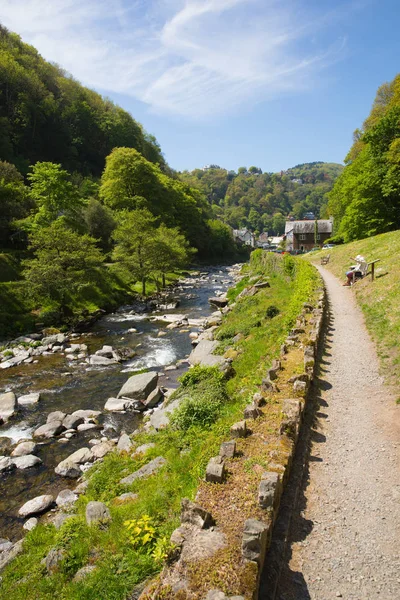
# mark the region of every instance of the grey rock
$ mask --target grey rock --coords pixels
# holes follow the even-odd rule
[[[92,429],[99,428],[100,426],[94,423],[83,423],[77,426],[77,431],[80,432],[87,431]]]
[[[130,452],[132,448],[132,443],[129,437],[126,433],[123,433],[120,437],[118,441],[117,448],[118,453],[125,452]]]
[[[227,442],[223,442],[220,447],[219,455],[225,458],[232,458],[235,456],[236,450],[236,442],[233,440]]]
[[[80,464],[82,464],[93,461],[93,455],[92,450],[86,447],[84,447],[74,452],[74,453],[67,457],[66,461],[67,460],[73,463]]]
[[[7,539],[5,538],[0,538],[0,553],[9,551],[13,546],[13,543]]]
[[[135,455],[140,454],[140,453],[144,454],[150,449],[154,447],[155,447],[155,443],[149,443],[141,445],[135,449],[134,454]]]
[[[48,573],[51,574],[58,570],[60,563],[64,559],[65,555],[65,550],[61,548],[52,548],[48,553],[44,560],[45,565]]]
[[[262,379],[262,383],[261,388],[263,392],[277,393],[279,390],[276,384],[275,384],[268,378]]]
[[[225,475],[225,468],[224,461],[222,456],[217,456],[210,459],[206,469],[206,474],[205,478],[207,482],[218,483],[223,483]]]
[[[18,397],[18,404],[24,406],[38,403],[40,399],[40,393],[32,393]]]
[[[232,426],[230,430],[232,437],[237,438],[241,438],[246,437],[247,433],[247,425],[245,420],[238,422],[233,425]]]
[[[59,507],[67,505],[73,505],[76,501],[78,499],[78,495],[73,492],[72,490],[68,489],[63,489],[58,495],[56,499],[56,503]]]
[[[17,468],[20,469],[25,469],[42,464],[42,460],[38,457],[31,454],[27,454],[29,455],[24,455],[13,458],[14,463]]]
[[[112,441],[107,440],[107,441],[94,445],[91,449],[93,455],[95,459],[101,459],[114,449],[115,445]]]
[[[222,308],[226,307],[228,303],[228,299],[227,298],[219,297],[210,297],[208,301],[211,305],[216,307],[218,308]]]
[[[244,558],[258,563],[259,567],[262,568],[267,547],[269,528],[267,524],[255,519],[248,519],[245,521],[242,542],[242,553]]]
[[[3,437],[0,437],[0,455],[2,456],[9,453],[12,447],[13,443],[11,439],[5,436],[1,436]]]
[[[161,388],[158,387],[152,391],[147,398],[143,403],[146,409],[150,409],[156,407],[163,398],[163,394]]]
[[[72,414],[68,415],[64,418],[62,423],[63,425],[67,430],[71,429],[75,429],[81,424],[84,422],[84,418],[76,415],[70,415]]]
[[[30,517],[23,525],[23,529],[27,531],[31,531],[32,530],[37,526],[38,522],[39,522],[37,518],[33,517]]]
[[[100,522],[111,521],[111,516],[110,511],[104,503],[97,501],[92,501],[87,504],[86,509],[86,521],[88,525],[96,524]]]
[[[219,366],[227,360],[222,356],[214,355],[213,353],[219,345],[219,341],[210,341],[205,339],[201,340],[190,354],[188,359],[191,365],[212,366]]]
[[[161,429],[165,427],[169,424],[169,417],[178,406],[179,406],[183,399],[183,397],[175,399],[171,402],[164,408],[155,411],[151,416],[149,421],[150,425],[154,427],[157,430]]]
[[[72,413],[71,412],[71,416],[76,417],[80,417],[86,420],[89,419],[95,419],[99,416],[101,415],[101,411],[88,409],[79,409],[81,410],[77,410]]]
[[[212,526],[215,523],[210,513],[208,512],[200,506],[192,502],[188,498],[183,498],[181,502],[181,514],[180,518],[182,524],[187,523],[191,524],[201,529],[205,529]]]
[[[127,492],[118,496],[115,500],[119,501],[120,502],[132,501],[137,499],[139,495],[132,492]]]
[[[78,570],[75,574],[73,580],[75,582],[79,582],[83,580],[89,575],[96,569],[95,565],[86,565]]]
[[[298,396],[302,397],[306,394],[307,390],[307,382],[298,380],[296,381],[295,381],[293,386],[293,390],[296,396]]]
[[[17,405],[16,400],[16,395],[12,392],[6,392],[1,394],[0,395],[0,420],[6,422],[15,414]]]
[[[6,551],[1,554],[0,561],[0,572],[13,560],[22,552],[23,548],[23,544],[24,540],[22,539],[15,542],[10,550]]]
[[[258,491],[258,502],[261,508],[266,509],[272,509],[274,505],[279,492],[280,480],[279,474],[275,472],[265,472],[262,476]]]
[[[254,404],[258,407],[260,407],[266,404],[266,401],[262,394],[258,392],[253,395],[253,404]]]
[[[19,509],[18,514],[21,517],[28,517],[32,515],[39,514],[49,509],[53,503],[54,499],[52,495],[46,495],[48,494],[36,497],[31,500],[27,502]]]
[[[54,411],[50,413],[49,413],[47,417],[47,421],[45,422],[49,423],[54,421],[58,421],[62,422],[66,415],[67,414],[61,411]]]
[[[50,439],[60,434],[66,429],[63,424],[59,421],[52,421],[45,424],[40,427],[34,431],[33,436],[36,437],[42,437]]]
[[[96,366],[107,366],[117,364],[117,360],[113,358],[108,358],[101,356],[96,355],[92,355],[89,359],[89,364]]]
[[[128,485],[132,484],[135,480],[147,477],[151,475],[163,467],[167,460],[160,456],[155,458],[135,472],[120,480],[120,484],[124,485]]]
[[[60,462],[55,468],[55,473],[61,476],[71,478],[76,478],[80,477],[82,473],[80,469],[78,464],[66,459]]]
[[[68,339],[66,335],[63,333],[58,333],[60,334],[56,334],[49,336],[43,338],[41,343],[44,346],[52,344],[61,344],[65,343]]]
[[[4,456],[0,456],[0,473],[1,473],[13,470],[16,466],[14,461],[12,458]]]
[[[131,401],[125,398],[109,398],[106,402],[104,408],[106,410],[112,412],[117,412],[124,411],[130,406],[131,402]]]
[[[50,518],[49,517],[49,522],[53,524],[56,529],[59,530],[64,523],[68,520],[72,519],[75,516],[70,514],[59,512],[58,511],[55,515]]]
[[[244,419],[256,419],[262,415],[262,411],[254,404],[247,405],[244,411]]]
[[[13,457],[19,457],[32,454],[37,450],[37,445],[32,441],[27,441],[23,442],[20,442],[14,449],[11,453],[12,458]]]
[[[157,386],[158,376],[156,372],[147,372],[149,373],[144,373],[130,377],[122,387],[117,396],[118,399],[122,397],[131,399],[144,401]]]
[[[263,281],[261,282],[255,283],[254,286],[255,288],[260,289],[266,288],[270,287],[270,283],[267,281]]]
[[[95,352],[95,355],[108,358],[113,358],[114,350],[112,346],[108,345],[103,345],[103,347]]]

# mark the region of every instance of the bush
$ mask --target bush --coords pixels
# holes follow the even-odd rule
[[[197,397],[189,397],[185,398],[173,414],[171,418],[171,423],[174,428],[179,430],[186,431],[192,427],[208,428],[217,420],[219,414],[222,402],[221,398],[215,397],[213,393]]]
[[[272,305],[268,307],[265,314],[266,318],[271,319],[279,314],[280,311],[279,310],[276,306]]]

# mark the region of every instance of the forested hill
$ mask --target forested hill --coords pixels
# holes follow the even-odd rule
[[[316,217],[325,216],[328,199],[327,195],[343,168],[341,164],[318,162],[297,165],[290,169],[276,173],[263,173],[259,167],[240,167],[237,172],[225,170],[215,165],[180,174],[181,179],[190,186],[199,188],[206,196],[215,216],[234,228],[248,227],[254,231],[266,231],[280,235],[284,230],[285,218],[290,215],[300,219],[308,212],[313,212]]]
[[[337,227],[337,235],[346,242],[371,236],[400,228],[400,73],[392,82],[383,84],[378,90],[371,112],[361,128],[354,132],[354,142],[346,158],[346,167],[336,183],[330,195],[329,212],[334,216]]]
[[[140,124],[133,119],[130,114],[95,92],[82,86],[58,66],[45,61],[34,47],[22,42],[18,35],[0,26],[0,159],[14,164],[24,176],[28,171],[29,166],[39,161],[49,161],[60,164],[70,172],[78,172],[84,175],[100,176],[105,166],[105,159],[114,147],[133,147],[150,161],[165,166],[160,148],[155,138],[147,133]]]

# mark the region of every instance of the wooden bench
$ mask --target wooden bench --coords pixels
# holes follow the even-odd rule
[[[321,260],[321,265],[325,265],[329,263],[330,259],[330,254],[327,255],[322,257]]]
[[[375,277],[375,264],[381,260],[379,259],[375,259],[375,260],[368,262],[366,271],[364,275],[356,277],[356,271],[353,272],[352,280],[350,285],[354,285],[357,281],[362,279],[370,274],[371,274],[371,281],[374,281]]]

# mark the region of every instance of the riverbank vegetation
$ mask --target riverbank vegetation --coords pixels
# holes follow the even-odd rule
[[[222,486],[204,483],[205,468],[210,458],[218,453],[221,442],[229,439],[229,430],[233,423],[242,419],[243,409],[251,400],[292,326],[304,303],[311,300],[319,283],[317,273],[308,262],[294,258],[255,251],[245,271],[246,281],[267,280],[271,286],[260,289],[256,295],[236,297],[236,304],[224,320],[217,336],[221,341],[221,352],[232,358],[233,376],[227,381],[216,368],[193,367],[185,375],[175,396],[185,397],[167,429],[144,431],[132,437],[134,446],[151,443],[145,454],[110,453],[87,474],[89,484],[85,494],[78,499],[76,515],[57,531],[54,526],[41,524],[26,536],[23,553],[4,571],[0,598],[49,600],[59,596],[67,600],[118,600],[129,597],[138,585],[161,570],[165,557],[171,549],[169,537],[179,523],[181,499],[199,497],[199,502],[212,513],[228,541],[226,548],[216,556],[214,565],[189,571],[188,575],[195,582],[200,598],[204,598],[204,591],[213,587],[225,589],[227,593],[246,593],[254,583],[254,573],[239,561],[241,528],[245,519],[258,513],[254,492],[259,473],[279,452],[279,416],[281,412],[281,398],[290,393],[285,381],[292,369],[302,368],[303,354],[299,350],[298,365],[294,362],[284,372],[281,394],[271,396],[253,428],[256,435],[238,441],[239,452],[246,460],[231,459],[227,483]],[[104,501],[110,509],[112,520],[108,525],[88,526],[84,518],[86,504],[91,500]],[[121,479],[160,455],[167,461],[162,469],[146,479],[137,479],[130,485],[120,484]],[[64,551],[60,564],[49,574],[41,561],[54,546]],[[86,564],[96,567],[83,580],[74,581],[75,573]],[[124,492],[133,492],[137,497],[121,500],[117,497]],[[244,287],[241,281],[237,290],[233,297]]]
[[[400,231],[394,231],[342,245],[329,250],[330,260],[326,267],[336,275],[343,283],[346,279],[345,274],[354,262],[352,258],[360,254],[368,261],[379,259],[375,266],[375,281],[371,282],[370,275],[357,282],[355,286],[347,290],[349,294],[354,294],[364,314],[367,327],[373,339],[376,343],[383,373],[387,381],[397,385],[400,384],[400,300],[398,290],[400,275],[400,268],[398,258],[400,251]],[[326,252],[307,255],[308,259],[318,261]]]

